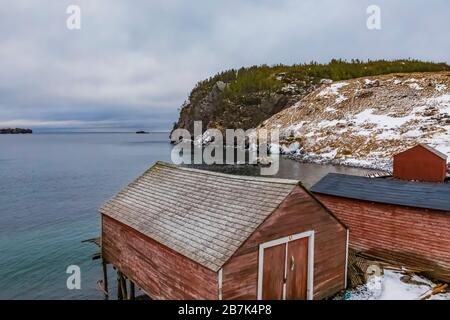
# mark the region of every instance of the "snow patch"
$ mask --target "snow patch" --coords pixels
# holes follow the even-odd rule
[[[407,122],[415,118],[414,115],[410,115],[403,117],[392,117],[388,115],[378,114],[374,114],[374,109],[369,108],[355,115],[354,119],[357,125],[362,125],[366,123],[376,124],[379,128],[380,127],[387,129],[392,129],[397,128],[403,125]]]
[[[321,90],[317,95],[317,96],[321,97],[333,95],[337,96],[334,103],[338,104],[348,99],[343,95],[339,93],[339,89],[348,85],[348,83],[344,82],[340,82],[342,83],[336,83],[329,86]]]
[[[429,292],[435,285],[433,282],[423,277],[414,274],[408,281],[403,280],[405,273],[389,270],[385,270],[384,275],[373,277],[369,280],[367,284],[363,285],[351,290],[347,290],[344,297],[345,300],[417,300]],[[450,299],[450,293],[444,293],[433,296],[433,299],[439,299],[446,300]]]
[[[417,90],[421,90],[424,88],[422,87],[417,83],[411,83],[407,85],[412,89]]]
[[[446,85],[442,84],[436,84],[435,89],[439,92],[441,92],[447,88]]]
[[[378,82],[376,81],[378,80],[375,80],[365,79],[364,82],[366,85],[372,85]]]

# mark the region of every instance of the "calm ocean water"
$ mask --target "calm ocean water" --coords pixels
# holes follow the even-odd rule
[[[20,299],[24,298],[41,299],[101,299],[102,295],[96,288],[96,281],[101,278],[101,267],[99,262],[90,260],[90,256],[98,251],[95,245],[80,242],[99,235],[99,217],[97,209],[107,200],[156,161],[170,159],[170,146],[167,133],[146,135],[126,134],[54,134],[8,135],[0,136],[0,299]],[[81,290],[68,290],[66,286],[66,267],[73,264],[81,267]]]
[[[0,299],[103,299],[102,295],[96,288],[96,281],[102,278],[100,260],[93,261],[90,256],[98,251],[95,245],[81,242],[83,240],[99,236],[99,215],[97,209],[123,187],[158,160],[170,161],[170,146],[167,133],[155,133],[147,135],[123,134],[97,134],[56,134],[0,135]],[[299,163],[289,160],[282,160],[279,177],[300,179],[309,186],[329,171],[360,174],[364,170]],[[78,265],[81,269],[81,290],[69,290],[66,286],[66,268],[70,265]],[[249,166],[233,169],[231,173],[257,174],[257,168]],[[110,281],[115,280],[115,275],[110,272]]]

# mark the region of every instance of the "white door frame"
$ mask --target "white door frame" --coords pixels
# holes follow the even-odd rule
[[[272,247],[282,244],[286,244],[285,271],[285,277],[287,272],[287,265],[288,243],[299,239],[308,237],[308,261],[307,268],[308,266],[307,275],[307,300],[313,300],[313,287],[314,279],[313,281],[314,271],[314,230],[304,232],[288,236],[274,240],[263,243],[259,245],[259,253],[258,276],[257,299],[260,300],[262,299],[263,272],[264,268],[264,249]],[[283,300],[287,299],[286,298],[286,284],[283,285]]]

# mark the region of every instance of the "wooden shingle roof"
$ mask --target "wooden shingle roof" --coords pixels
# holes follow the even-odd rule
[[[291,180],[238,176],[180,167],[160,162],[158,162],[141,176],[121,191],[101,208],[100,212],[132,228],[183,255],[214,271],[218,271],[249,236],[282,202],[299,182]]]

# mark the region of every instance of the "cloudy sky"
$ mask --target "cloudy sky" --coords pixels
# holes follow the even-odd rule
[[[38,131],[55,130],[86,130],[109,131],[144,129],[151,130],[168,130],[177,118],[178,110],[196,82],[221,70],[257,64],[298,63],[312,61],[326,62],[333,58],[388,59],[408,57],[450,63],[450,2],[446,0],[379,0],[275,0],[271,1],[259,0],[198,0],[194,1],[160,0],[57,0],[0,0],[0,127],[31,127]],[[67,7],[72,4],[81,7],[81,30],[70,30],[66,28]],[[381,30],[368,30],[366,8],[374,3],[381,8]]]

